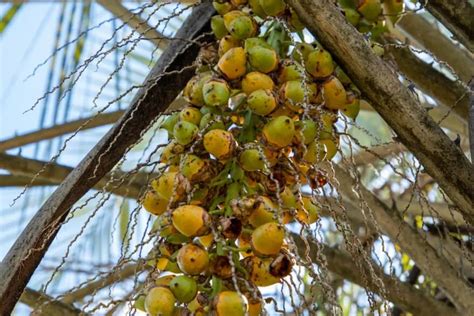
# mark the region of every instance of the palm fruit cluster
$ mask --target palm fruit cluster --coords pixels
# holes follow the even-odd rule
[[[160,126],[168,132],[169,142],[161,153],[160,162],[166,166],[165,172],[152,181],[142,202],[143,208],[156,216],[152,232],[157,238],[157,244],[147,258],[154,271],[144,293],[137,298],[135,306],[151,315],[261,315],[265,304],[259,288],[278,284],[292,272],[296,254],[291,251],[288,225],[309,226],[318,220],[319,203],[314,197],[302,195],[302,187],[318,190],[328,182],[319,164],[332,159],[338,151],[339,141],[335,125],[341,113],[352,119],[356,118],[360,105],[359,92],[325,49],[318,43],[294,42],[295,34],[301,33],[303,28],[294,12],[281,0],[232,0],[213,2],[218,15],[212,17],[211,26],[217,40],[207,53],[210,58],[199,67],[197,73],[186,85],[183,95],[188,104],[180,111],[167,116]]]
[[[362,33],[371,33],[372,38],[376,39],[379,35],[387,30],[386,25],[386,21],[389,20],[391,24],[395,24],[399,20],[404,9],[404,0],[337,0],[344,13],[348,21]]]

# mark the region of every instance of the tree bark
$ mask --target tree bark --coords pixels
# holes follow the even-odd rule
[[[440,186],[461,211],[469,223],[474,224],[474,192],[473,188],[474,178],[474,169],[462,152],[444,133],[440,128],[429,116],[426,110],[417,103],[409,90],[400,83],[396,74],[378,57],[374,54],[364,38],[345,18],[331,0],[287,0],[297,13],[302,21],[332,55],[363,93],[371,101],[374,108],[398,135],[401,141],[418,159],[423,165],[426,171],[438,182]]]
[[[468,0],[424,0],[426,4],[426,9],[446,27],[454,36],[454,38],[460,42],[468,49],[472,52],[474,52],[474,45],[473,41],[474,37],[474,9]]]
[[[0,269],[0,315],[8,315],[12,310],[22,291],[53,240],[72,206],[77,201],[107,173],[111,170],[124,154],[129,146],[133,145],[154,119],[158,115],[172,102],[194,73],[191,67],[185,68],[194,62],[201,47],[195,43],[188,42],[209,29],[208,22],[214,11],[210,2],[197,7],[187,19],[173,41],[162,55],[147,78],[145,87],[139,90],[125,114],[86,156],[42,206],[16,241],[7,254]]]

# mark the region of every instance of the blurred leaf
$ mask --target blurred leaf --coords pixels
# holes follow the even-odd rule
[[[120,239],[122,244],[122,248],[128,248],[128,228],[130,217],[130,210],[129,201],[125,199],[124,199],[122,203],[120,208],[119,223],[119,231]]]

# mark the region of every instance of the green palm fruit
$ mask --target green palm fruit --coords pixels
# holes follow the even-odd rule
[[[366,19],[370,22],[375,22],[378,18],[379,16],[382,12],[382,6],[380,0],[360,0],[357,9],[360,14]]]
[[[352,82],[348,75],[343,71],[341,67],[337,66],[334,73],[336,77],[340,80],[342,84],[346,86],[347,85],[351,84]]]
[[[255,36],[257,32],[257,25],[253,18],[247,14],[241,11],[236,10],[226,13],[223,17],[226,29],[234,38],[242,40],[251,37]]]
[[[217,39],[221,39],[222,38],[228,34],[227,30],[225,26],[223,17],[219,15],[216,15],[211,18],[211,28],[214,34]]]
[[[296,197],[294,193],[292,192],[290,188],[286,186],[282,193],[280,193],[280,196],[282,201],[282,205],[286,208],[292,208],[296,207]]]
[[[248,2],[254,14],[263,19],[266,18],[267,15],[263,9],[260,4],[260,0],[249,0]]]
[[[310,143],[316,138],[318,131],[318,126],[316,122],[310,119],[306,119],[306,120],[299,121],[295,123],[296,133],[296,138],[300,141],[301,141],[306,145]]]
[[[225,80],[213,79],[206,82],[203,86],[203,98],[206,105],[211,106],[223,106],[227,105],[230,95],[230,89]]]
[[[141,295],[137,297],[134,303],[134,308],[143,312],[145,312],[145,295]]]
[[[259,0],[259,3],[265,13],[270,16],[277,16],[281,15],[285,12],[286,8],[286,3],[282,0]]]
[[[309,102],[316,102],[318,93],[317,89],[317,85],[314,83],[306,83],[306,87],[304,86],[302,81],[292,80],[293,81],[288,81],[283,84],[280,89],[280,96],[282,100],[284,100],[286,106],[293,111],[297,111],[301,110],[301,104],[305,99],[305,87],[306,89],[306,95]]]
[[[330,53],[325,50],[321,49],[316,50],[309,53],[305,61],[305,65],[306,69],[314,78],[319,79],[327,77],[333,73],[334,69],[334,63],[330,54]]]
[[[359,113],[360,109],[360,99],[359,99],[352,93],[347,93],[347,100],[345,106],[342,111],[346,116],[354,120],[355,120]]]
[[[268,73],[276,69],[278,65],[278,56],[275,50],[267,48],[260,46],[256,46],[248,50],[248,59],[250,64],[254,69],[263,73]]]
[[[173,134],[177,142],[182,145],[186,145],[192,142],[196,136],[198,132],[198,128],[195,124],[185,121],[179,121],[174,127]]]
[[[325,102],[325,106],[330,109],[335,110],[343,109],[345,105],[346,101],[346,92],[341,82],[335,77],[331,77],[330,79],[323,83],[322,92],[323,97]]]
[[[297,43],[295,47],[292,52],[292,58],[299,63],[302,63],[302,58],[303,56],[303,60],[306,60],[308,56],[311,52],[315,50],[315,49],[311,44],[305,43]]]
[[[234,9],[233,5],[231,3],[227,2],[223,2],[213,1],[213,6],[215,10],[216,10],[218,14],[223,15],[230,11]]]
[[[277,104],[276,99],[271,91],[272,90],[257,90],[253,92],[248,96],[247,100],[247,104],[251,111],[258,115],[264,116],[269,114],[276,108]]]
[[[373,22],[368,21],[368,20],[363,17],[362,16],[357,25],[357,27],[356,27],[359,32],[364,34],[369,32],[372,30],[373,26]]]
[[[200,122],[202,115],[199,109],[192,107],[186,107],[179,113],[179,117],[181,121],[185,121],[198,125]]]
[[[289,18],[290,29],[295,32],[299,32],[304,30],[305,26],[304,25],[299,18],[296,12],[291,8],[290,9],[290,20]]]
[[[339,5],[343,8],[350,8],[355,9],[356,7],[356,0],[338,0]]]
[[[303,72],[304,70],[298,65],[289,60],[285,60],[282,64],[279,70],[278,75],[278,81],[281,85],[282,84],[288,81],[299,80],[303,79]]]
[[[264,162],[263,158],[259,150],[255,149],[246,149],[240,154],[239,161],[242,168],[246,171],[252,171],[263,170],[265,165]]]
[[[383,47],[379,44],[375,42],[371,42],[371,48],[374,54],[380,57],[382,57],[384,55],[385,51]]]
[[[261,47],[269,49],[273,49],[271,45],[264,40],[263,38],[257,37],[251,37],[253,38],[248,38],[244,41],[244,45],[245,51],[247,54],[253,48],[257,47]]]
[[[184,275],[180,275],[173,278],[170,283],[169,287],[171,291],[178,301],[182,303],[188,303],[193,300],[196,296],[198,290],[197,283],[193,278]]]
[[[202,116],[199,126],[200,130],[208,131],[216,129],[225,129],[224,123],[220,120],[216,120],[216,114],[212,113],[208,113]],[[215,121],[211,123],[210,124],[211,121]]]
[[[404,1],[402,0],[384,0],[383,5],[384,9],[384,13],[390,20],[394,25],[401,17],[401,13],[403,12],[404,8]]]
[[[167,130],[169,136],[172,136],[173,134],[173,130],[175,125],[179,120],[179,114],[177,113],[173,113],[165,119],[165,121],[161,124],[161,128]]]
[[[346,18],[353,26],[357,26],[360,20],[360,15],[355,9],[349,8],[345,8],[343,11]]]
[[[263,128],[263,134],[267,142],[274,146],[279,148],[287,146],[291,143],[295,133],[295,129],[293,120],[287,116],[279,116],[269,121]]]
[[[332,116],[330,113],[326,112],[326,113],[321,114],[320,118],[321,122],[320,128],[319,135],[317,135],[318,139],[328,139],[332,137],[333,131],[333,125],[334,121]]]
[[[210,79],[211,75],[208,71],[205,73],[199,74],[195,76],[188,82],[183,91],[184,96],[187,101],[194,105],[199,106],[204,106],[204,101],[203,97],[202,88],[205,82],[206,82]]]
[[[309,163],[314,164],[323,161],[326,156],[326,149],[324,145],[319,141],[314,141],[308,145],[306,149],[306,151],[303,157],[304,160]]]

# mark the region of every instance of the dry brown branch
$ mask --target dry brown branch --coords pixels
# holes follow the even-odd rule
[[[353,191],[353,179],[349,173],[343,168],[334,164],[335,176],[339,183],[339,191],[347,201],[356,201],[362,198],[374,216],[383,233],[390,237],[393,243],[397,243],[416,263],[424,273],[432,278],[440,288],[442,288],[448,295],[453,303],[462,311],[466,312],[474,309],[474,302],[468,298],[473,296],[474,292],[465,279],[459,275],[459,269],[453,268],[452,263],[441,255],[424,239],[420,233],[403,221],[400,213],[396,209],[390,208],[364,187],[360,189],[360,197]]]
[[[69,304],[63,302],[57,301],[45,294],[34,290],[29,288],[25,288],[25,290],[21,296],[20,301],[28,306],[33,309],[33,310],[47,302],[49,303],[43,307],[41,315],[48,316],[66,316],[89,315],[83,312]]]
[[[474,12],[474,8],[468,0],[430,0],[426,2],[426,7],[428,11],[444,25],[447,29],[451,31],[455,38],[459,41],[472,52],[474,52],[474,24],[473,20]]]
[[[32,177],[25,176],[19,175],[0,175],[0,187],[10,187],[19,186],[23,187],[30,184]],[[56,183],[47,180],[41,179],[37,179],[32,186],[43,186],[56,185]]]
[[[385,289],[386,299],[390,301],[415,315],[424,315],[428,316],[435,315],[462,315],[442,302],[437,301],[420,290],[413,287],[385,274],[381,269],[372,263],[372,268],[375,273],[383,282]],[[371,291],[380,294],[380,289],[375,281],[369,277],[366,284],[365,280],[360,272],[354,268],[353,258],[347,253],[327,246],[323,244],[316,245],[311,242],[310,254],[311,258],[317,258],[318,250],[324,255],[327,261],[327,268],[331,271],[354,283],[367,288]],[[292,234],[299,249],[305,249],[304,243],[299,235]],[[364,266],[366,270],[366,275],[370,275],[368,267]]]
[[[85,130],[114,123],[124,114],[124,111],[115,111],[115,112],[99,114],[95,116],[77,120],[54,126],[29,133],[17,136],[1,141],[0,142],[0,152],[3,152],[9,149],[23,146],[63,135],[74,132],[82,126],[81,130]]]
[[[73,168],[55,163],[49,163],[42,161],[0,153],[0,168],[5,169],[14,174],[23,176],[24,181],[27,177],[31,180],[26,184],[29,184],[34,175],[36,175],[40,170],[44,170],[37,177],[34,182],[35,184],[37,179],[40,183],[53,184],[59,184],[72,172]],[[112,179],[106,176],[94,185],[94,188],[99,189],[106,188],[106,190],[118,195],[131,198],[138,198],[140,191],[146,183],[139,181],[143,177],[138,177],[134,182],[128,185],[120,186],[116,188],[113,183],[107,186],[105,185]],[[115,179],[119,179],[124,173],[115,171]]]
[[[437,59],[445,62],[452,67],[461,80],[468,82],[474,75],[474,61],[470,54],[460,46],[455,44],[445,36],[431,23],[418,14],[405,14],[397,24],[397,27],[401,28],[405,34],[409,35],[410,42],[414,42],[418,45],[430,51]]]
[[[145,21],[139,16],[131,12],[125,7],[122,5],[121,1],[117,0],[97,0],[97,3],[121,20],[144,37],[150,40],[157,47],[161,49],[165,49],[168,45],[169,41],[160,34],[156,29],[152,27]]]
[[[193,74],[193,67],[187,67],[195,61],[200,48],[199,44],[191,44],[186,40],[173,41],[163,53],[147,78],[145,86],[137,92],[129,108],[123,116],[86,156],[48,199],[32,219],[6,255],[0,268],[0,314],[8,315],[12,310],[22,291],[54,238],[72,206],[76,202],[106,174],[110,171],[121,158],[129,147],[139,139],[141,134],[160,113],[171,103]],[[192,40],[208,29],[208,22],[214,11],[210,2],[195,8],[178,32],[175,38]]]
[[[423,165],[426,171],[436,180],[447,195],[459,208],[469,223],[474,224],[474,191],[472,187],[474,180],[474,169],[463,153],[447,136],[441,129],[429,116],[426,110],[417,103],[409,89],[401,84],[396,73],[382,60],[373,53],[367,42],[359,32],[346,21],[344,17],[331,0],[288,0],[306,26],[331,53],[365,95],[371,101],[372,105],[397,134],[401,141],[417,158]]]

